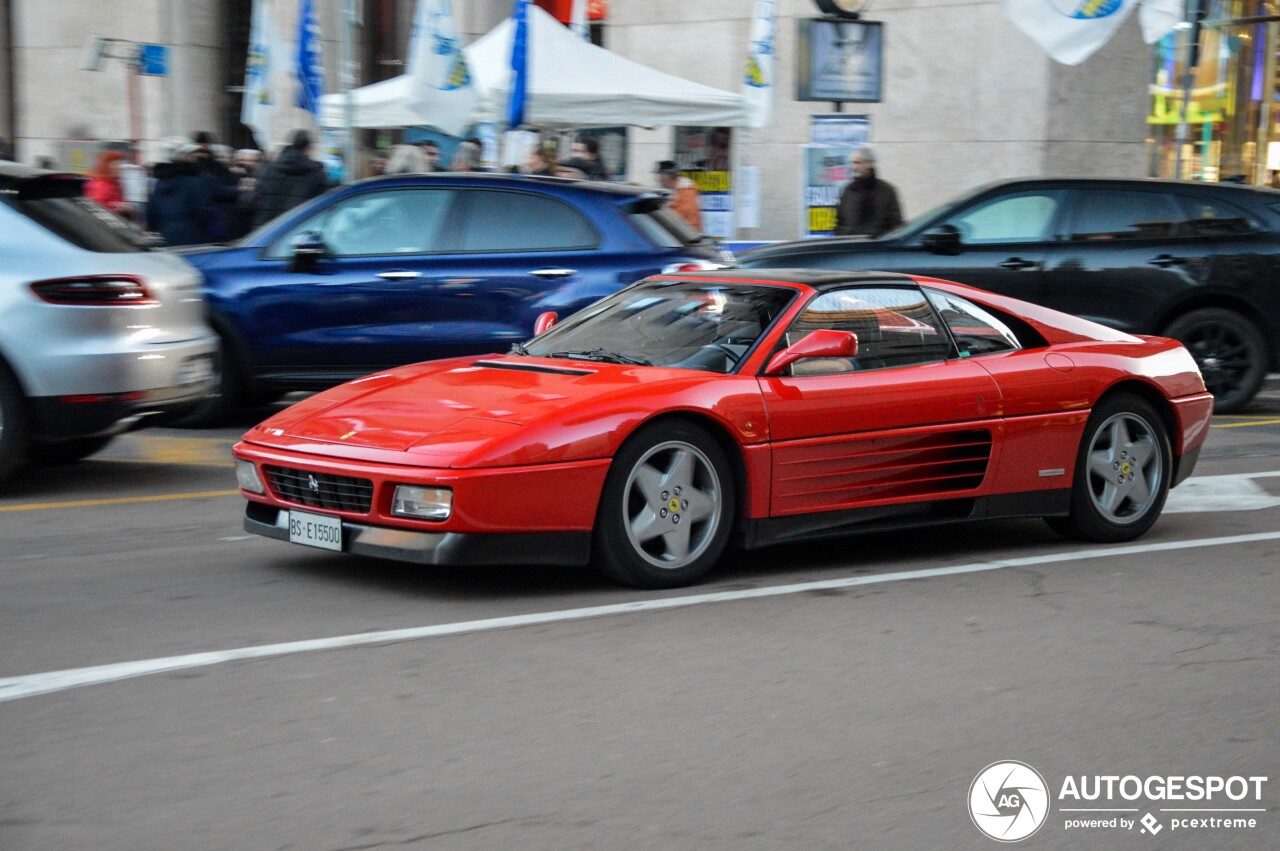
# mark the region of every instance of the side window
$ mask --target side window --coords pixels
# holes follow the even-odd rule
[[[919,289],[902,288],[857,287],[824,293],[814,298],[789,329],[785,338],[787,345],[792,345],[816,330],[827,329],[853,332],[858,337],[858,352],[855,358],[816,358],[799,361],[791,366],[792,375],[830,374],[943,361],[950,352],[950,341],[938,322],[936,315]]]
[[[1072,229],[1071,240],[1076,241],[1101,241],[1167,238],[1173,236],[1182,214],[1169,196],[1154,192],[1095,190],[1079,191]]]
[[[1251,233],[1255,230],[1243,212],[1226,204],[1187,195],[1179,195],[1178,199],[1186,212],[1186,228],[1182,233],[1191,236],[1225,236]]]
[[[343,257],[429,253],[445,250],[444,232],[455,191],[439,189],[405,189],[376,191],[343,199],[291,228],[273,243],[267,257],[282,258],[292,255],[294,242],[302,233],[317,232],[333,257]]]
[[[998,198],[968,209],[946,221],[958,229],[963,243],[970,244],[1043,241],[1050,238],[1049,230],[1059,206],[1057,193],[1028,193]]]
[[[509,192],[481,189],[470,194],[471,213],[462,241],[462,250],[473,252],[588,249],[596,247],[599,241],[597,232],[576,209],[557,199],[525,192]]]
[[[1000,352],[1019,350],[1022,346],[1014,333],[1006,324],[986,310],[963,298],[931,289],[925,289],[926,294],[952,333],[961,358]]]

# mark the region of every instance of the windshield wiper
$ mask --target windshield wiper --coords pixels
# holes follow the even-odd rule
[[[513,344],[508,354],[513,354],[526,356],[530,355],[525,346],[521,343],[518,342]]]
[[[651,366],[652,362],[648,360],[634,357],[602,348],[595,348],[588,350],[576,350],[553,352],[547,357],[556,358],[562,358],[613,362],[622,364]]]

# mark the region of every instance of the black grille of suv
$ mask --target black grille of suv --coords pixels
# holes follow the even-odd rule
[[[367,513],[371,506],[373,486],[370,480],[275,466],[265,465],[264,469],[272,489],[282,499],[312,507],[353,512]]]

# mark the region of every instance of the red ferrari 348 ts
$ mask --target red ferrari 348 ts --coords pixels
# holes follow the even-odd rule
[[[619,582],[652,589],[693,583],[711,569],[731,541],[748,548],[818,536],[996,517],[1042,517],[1065,535],[1114,543],[1140,536],[1157,520],[1170,488],[1190,475],[1207,432],[1213,401],[1189,352],[1175,340],[1133,336],[1051,310],[953,283],[894,274],[724,270],[648,278],[557,324],[544,314],[537,337],[509,352],[420,363],[364,377],[306,399],[254,427],[234,449],[249,532],[325,549],[433,564],[595,563]]]

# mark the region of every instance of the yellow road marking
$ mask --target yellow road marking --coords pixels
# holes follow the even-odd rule
[[[46,503],[35,503],[5,506],[0,506],[0,512],[6,512],[102,506],[204,498],[239,495],[240,490],[224,490],[218,491],[117,498]]]
[[[231,467],[235,466],[229,451],[237,440],[224,438],[194,438],[148,435],[120,442],[119,449],[95,460],[134,463],[169,464],[192,466]]]
[[[1243,422],[1219,424],[1211,425],[1211,428],[1233,428],[1266,425],[1280,424],[1280,417],[1256,419]]]

